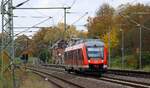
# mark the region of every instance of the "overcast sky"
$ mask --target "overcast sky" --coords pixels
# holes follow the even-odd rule
[[[76,25],[78,30],[86,30],[86,28],[81,25],[83,25],[87,23],[87,19],[89,16],[93,17],[98,8],[104,3],[108,3],[115,8],[117,8],[117,6],[121,4],[130,3],[135,4],[139,2],[142,3],[146,3],[150,4],[150,0],[31,0],[22,6],[20,7],[58,7],[71,6],[71,9],[68,10],[68,11],[73,13],[67,14],[67,24],[71,24],[77,20],[87,12],[89,13],[85,15],[85,16],[74,24],[75,25]],[[55,25],[59,22],[63,22],[63,10],[58,10],[54,9],[56,10],[14,10],[14,15],[17,16],[25,16],[27,17],[22,17],[14,18],[14,26],[17,27],[23,26],[27,26],[29,27],[34,25],[43,20],[48,18],[50,15],[52,18],[43,23],[37,26],[44,27]],[[14,6],[26,0],[13,0],[13,4]],[[45,17],[43,18],[33,18],[30,16],[36,16]],[[14,31],[22,31],[25,29],[14,29]],[[29,35],[33,33],[27,33],[28,32],[24,33]],[[39,29],[29,29],[35,31]],[[1,21],[0,23],[0,28],[1,26]],[[0,18],[1,20],[1,16]]]

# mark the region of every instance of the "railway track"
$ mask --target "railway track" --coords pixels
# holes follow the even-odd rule
[[[137,81],[133,81],[120,79],[115,78],[111,77],[104,76],[98,80],[103,80],[109,82],[107,81],[111,82],[124,85],[137,88],[150,88],[150,84],[138,82]]]
[[[124,85],[138,88],[150,88],[150,83],[139,82],[137,81],[129,80],[125,79],[127,80],[124,79],[112,77],[105,75],[104,75],[100,78],[97,79],[100,80],[107,81],[111,82]],[[108,74],[112,73],[110,74],[115,73],[113,74],[117,75],[132,76],[133,74],[133,77],[145,77],[143,78],[148,77],[148,79],[150,75],[149,72],[136,71],[124,70],[116,70],[110,69],[112,70],[108,70]],[[47,65],[45,66],[50,66],[59,68],[59,66],[51,65]],[[61,66],[62,69],[64,66]]]
[[[39,75],[52,83],[60,88],[86,88],[84,87],[83,86],[72,82],[62,78],[58,76],[52,74],[56,74],[54,73],[50,73],[43,70],[41,70],[34,68],[28,67],[26,68],[32,70],[32,72],[38,75]]]
[[[122,85],[131,87],[136,88],[150,88],[150,82],[148,83],[147,83],[136,81],[125,79],[127,80],[124,79],[112,77],[105,75],[101,75],[103,76],[99,77],[96,75],[92,75],[92,76],[88,74],[89,75],[80,75],[78,76],[85,77],[95,79],[104,81],[113,83],[120,84]]]
[[[113,74],[127,76],[136,77],[149,78],[150,78],[150,72],[138,71],[139,70],[135,71],[131,70],[127,70],[113,69],[108,69],[107,74]]]
[[[82,75],[78,74],[80,75],[76,74],[69,74],[72,75],[80,77],[87,78],[91,79],[100,80],[113,83],[118,84],[120,84],[126,86],[137,88],[150,88],[150,83],[138,82],[139,81],[128,80],[127,78],[127,80],[119,78],[112,77],[105,75],[104,75],[101,77],[95,76],[91,75],[93,76],[89,75]],[[57,72],[61,73],[65,73],[65,72],[62,68],[54,67],[42,66],[41,69],[51,70]],[[77,88],[86,88],[82,86],[80,86],[82,85],[76,84],[78,85]],[[46,72],[42,72],[42,74],[43,74],[47,73],[45,74],[50,75]],[[65,87],[60,87],[63,88],[67,88]]]
[[[148,76],[150,79],[150,72],[148,72],[137,70],[128,70],[114,69],[108,69],[107,73],[115,74],[120,75],[128,76],[132,76],[145,77],[147,78]],[[65,68],[65,65],[49,64],[42,64],[42,66],[50,67],[61,68]]]

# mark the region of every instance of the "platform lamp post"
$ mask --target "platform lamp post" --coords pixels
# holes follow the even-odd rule
[[[123,29],[120,28],[121,34],[121,50],[122,54],[121,63],[121,69],[124,69],[124,33]]]
[[[139,35],[140,33],[139,38],[140,36],[139,43],[139,68],[141,71],[142,67],[141,57],[142,47],[142,28],[140,24],[137,24],[137,25],[139,28]]]
[[[110,40],[111,36],[111,30],[109,26],[108,38],[108,58],[109,62],[108,60],[109,64],[108,62],[109,68],[111,68],[111,54],[110,56],[111,47],[110,49],[111,43],[111,38]]]

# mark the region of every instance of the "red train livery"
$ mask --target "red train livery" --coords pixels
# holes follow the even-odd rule
[[[66,66],[67,67],[65,69],[69,72],[74,71],[78,71],[82,72],[86,71],[97,72],[105,72],[107,69],[107,48],[105,47],[103,42],[98,39],[88,39],[86,40],[82,40],[78,41],[73,45],[70,46],[65,49],[64,59],[64,63]]]

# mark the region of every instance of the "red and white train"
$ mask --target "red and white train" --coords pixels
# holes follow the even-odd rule
[[[85,39],[87,40],[82,40],[78,41],[73,45],[70,46],[65,49],[64,58],[64,63],[66,67],[65,69],[69,72],[73,71],[86,72],[84,71],[97,72],[103,72],[107,71],[107,49],[104,44],[103,42],[98,39]]]

